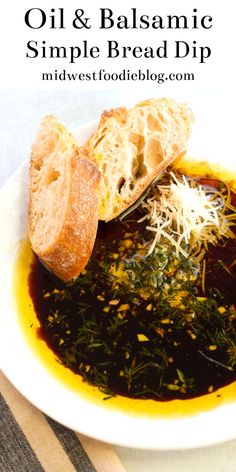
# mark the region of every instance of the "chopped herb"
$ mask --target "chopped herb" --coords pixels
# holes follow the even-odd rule
[[[207,251],[191,253],[191,258],[187,258],[181,252],[177,255],[168,239],[158,242],[149,254],[152,243],[151,233],[145,229],[145,223],[138,223],[141,214],[134,211],[127,218],[106,224],[100,223],[94,251],[89,263],[76,281],[65,284],[48,272],[35,257],[29,279],[31,294],[40,324],[40,332],[61,363],[83,377],[85,381],[98,387],[108,400],[111,396],[118,394],[139,398],[151,398],[161,401],[177,398],[184,399],[208,393],[236,379],[236,295],[235,291],[236,259],[236,239],[229,239],[220,246],[208,246]],[[228,213],[235,211],[225,186],[219,190],[224,193]],[[188,245],[183,242],[183,252],[189,251]]]

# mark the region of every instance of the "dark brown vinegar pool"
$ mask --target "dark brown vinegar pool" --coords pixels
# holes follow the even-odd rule
[[[173,248],[165,244],[158,247],[149,257],[145,255],[150,236],[143,224],[137,223],[138,214],[134,212],[121,222],[100,223],[97,239],[91,259],[87,267],[74,283],[65,284],[49,272],[35,256],[29,276],[30,293],[40,325],[39,336],[43,338],[62,364],[83,377],[85,381],[97,386],[108,397],[115,394],[136,398],[149,398],[161,401],[192,398],[212,392],[236,380],[236,239],[227,239],[222,246],[210,247],[205,260],[204,290],[202,282],[202,264],[198,265],[182,256],[177,258]]]

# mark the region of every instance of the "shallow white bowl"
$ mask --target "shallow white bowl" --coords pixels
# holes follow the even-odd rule
[[[2,370],[17,389],[36,406],[54,419],[72,429],[94,438],[115,444],[138,448],[153,449],[177,449],[203,446],[228,440],[236,437],[236,387],[235,391],[235,401],[221,401],[216,407],[197,410],[189,408],[184,415],[178,414],[178,407],[181,411],[181,402],[176,403],[176,415],[168,416],[158,412],[158,408],[154,407],[154,413],[149,414],[148,409],[149,401],[128,400],[129,408],[123,407],[123,403],[115,400],[110,404],[110,400],[103,401],[101,396],[86,395],[78,389],[71,388],[49,369],[40,355],[40,351],[34,348],[28,343],[20,322],[12,289],[12,280],[14,279],[15,263],[20,240],[26,235],[28,163],[18,169],[2,188],[0,198],[0,304],[1,308],[0,323],[0,349]],[[80,144],[84,143],[96,124],[91,123],[77,129],[75,134]]]

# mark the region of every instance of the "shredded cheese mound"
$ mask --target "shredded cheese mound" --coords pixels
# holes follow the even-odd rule
[[[218,240],[224,237],[234,237],[234,234],[230,228],[232,222],[229,215],[225,214],[228,207],[222,194],[218,191],[214,189],[207,191],[193,179],[188,179],[183,175],[180,181],[172,171],[169,185],[160,185],[156,188],[152,197],[142,202],[142,207],[146,212],[145,216],[138,221],[148,220],[150,224],[146,228],[156,234],[147,254],[151,254],[157,244],[164,238],[168,240],[175,248],[177,256],[180,252],[186,257],[194,253],[203,255],[208,243],[217,244]]]

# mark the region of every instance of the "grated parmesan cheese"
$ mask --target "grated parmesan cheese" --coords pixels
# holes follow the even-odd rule
[[[218,240],[224,237],[234,237],[233,233],[230,228],[232,223],[225,213],[227,206],[224,202],[224,196],[219,192],[214,190],[207,192],[201,185],[197,185],[194,179],[187,180],[184,175],[180,181],[172,171],[170,174],[172,179],[168,185],[159,185],[152,197],[142,202],[142,207],[147,213],[139,221],[149,220],[147,229],[155,233],[154,239],[147,254],[151,254],[157,244],[164,238],[168,240],[175,248],[177,256],[181,252],[186,258],[194,251],[201,253],[201,245],[207,246],[207,243],[216,244]]]

